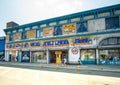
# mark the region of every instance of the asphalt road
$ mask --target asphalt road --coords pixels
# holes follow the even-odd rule
[[[56,68],[47,67],[43,67],[42,69],[38,66],[29,66],[21,65],[11,64],[13,65],[9,64],[11,65],[7,64],[3,63],[4,64],[0,64],[0,66],[10,67],[19,68],[29,69],[36,70],[40,70],[45,71],[43,70],[48,71],[60,72],[69,73],[81,74],[94,75],[105,76],[112,77],[116,77],[120,78],[120,73],[118,72],[114,72],[108,71],[110,72],[105,71],[101,71],[89,70],[83,70],[77,71],[77,69],[67,69],[63,68],[65,69],[61,68],[60,68],[56,70]]]

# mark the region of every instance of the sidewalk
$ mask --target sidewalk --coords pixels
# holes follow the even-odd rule
[[[100,71],[109,71],[116,72],[120,72],[120,65],[80,65],[80,70],[87,70]],[[0,62],[0,64],[5,64],[14,65],[18,65],[31,66],[38,66],[39,68],[40,64],[41,63],[25,63],[11,62]],[[61,68],[68,69],[77,69],[78,65],[69,65],[65,66],[59,65],[60,70]],[[42,64],[43,67],[54,68],[56,68],[56,64]]]

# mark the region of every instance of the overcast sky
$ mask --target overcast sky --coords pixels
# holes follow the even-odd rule
[[[52,18],[65,15],[74,13],[88,10],[92,9],[99,8],[112,5],[119,4],[120,4],[120,0],[0,0],[0,36],[5,36],[5,34],[3,30],[4,29],[6,28],[6,23],[12,21],[14,21],[20,25],[21,25],[33,22],[40,21],[45,19]]]

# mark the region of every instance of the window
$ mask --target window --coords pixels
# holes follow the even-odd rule
[[[42,25],[39,26],[41,27],[46,27],[47,25],[46,24],[42,24]]]
[[[112,38],[108,38],[101,41],[100,44],[101,46],[108,45],[120,45],[120,37],[110,37]]]
[[[108,40],[108,44],[117,44],[117,38],[109,38]]]
[[[58,26],[54,28],[54,35],[62,35],[62,26]]]
[[[118,16],[116,17],[106,18],[105,21],[106,25],[106,29],[112,29],[120,27],[119,26],[119,17]]]
[[[27,37],[27,32],[26,31],[22,33],[22,39],[26,39]]]
[[[64,24],[68,22],[67,20],[63,20],[58,22],[60,23],[58,24]]]
[[[87,22],[79,22],[81,23],[77,23],[77,33],[84,32],[88,31],[87,30]]]
[[[39,27],[37,26],[33,26],[32,29],[37,29]]]
[[[24,29],[19,29],[19,32],[22,32],[23,30]]]
[[[13,35],[11,34],[9,38],[10,38],[10,41],[13,41]]]
[[[26,30],[26,31],[31,29],[28,27],[24,29]]]
[[[104,40],[99,44],[102,45],[107,45],[108,43],[106,38],[105,40]]]
[[[86,63],[91,64],[95,64],[95,50],[81,50],[81,60],[83,64]]]
[[[37,38],[41,37],[40,36],[40,30],[37,30]]]
[[[56,25],[58,23],[54,22],[49,23],[50,26]]]
[[[78,18],[73,18],[72,17],[71,22],[81,21],[80,20],[79,16]]]

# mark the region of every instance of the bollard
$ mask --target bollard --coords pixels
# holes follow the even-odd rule
[[[77,71],[80,72],[80,65],[77,66]]]
[[[58,64],[57,66],[56,64],[56,70],[60,69],[59,68]]]
[[[44,68],[43,67],[42,63],[41,65],[40,63],[40,69]]]

